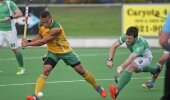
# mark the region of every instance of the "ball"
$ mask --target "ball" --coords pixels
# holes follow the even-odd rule
[[[42,97],[43,96],[43,92],[39,92],[38,95],[38,97]]]

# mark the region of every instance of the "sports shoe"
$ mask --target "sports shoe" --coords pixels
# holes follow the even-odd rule
[[[26,97],[26,100],[39,100],[37,96],[35,95],[30,95]]]
[[[111,84],[109,88],[110,92],[110,95],[113,100],[116,100],[117,95],[118,97],[119,92],[118,88],[116,86],[112,85]]]
[[[25,74],[25,69],[23,68],[19,68],[16,74],[17,75],[21,75]]]
[[[97,92],[100,93],[101,97],[105,98],[107,95],[107,93],[105,89],[99,85],[96,89]]]
[[[143,87],[150,90],[151,89],[153,89],[153,84],[151,80],[149,80],[144,84],[142,84],[142,88]]]

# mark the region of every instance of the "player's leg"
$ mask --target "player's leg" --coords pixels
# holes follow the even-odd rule
[[[75,66],[73,66],[74,70],[78,73],[90,84],[91,84],[96,91],[99,92],[102,97],[106,97],[107,94],[103,87],[102,87],[99,85],[98,84],[95,79],[93,75],[91,75],[93,74],[88,71],[84,71],[86,70],[81,66],[83,65],[79,64]]]
[[[169,52],[165,51],[164,52],[164,53],[160,58],[158,62],[154,67],[150,67],[150,69],[153,69],[149,71],[153,74],[151,75],[153,75],[151,80],[149,80],[144,84],[142,86],[148,89],[151,89],[151,86],[153,89],[153,85],[158,77],[161,71],[164,64],[167,60],[169,57]],[[145,66],[148,67],[150,66]]]
[[[115,100],[117,97],[119,93],[128,83],[131,79],[132,74],[134,70],[134,64],[136,63],[132,62],[131,64],[127,66],[125,71],[121,77],[116,87],[114,84],[110,85],[109,90],[110,90],[110,94],[111,98]]]
[[[106,97],[106,95],[107,95],[105,90],[99,85],[98,84],[95,79],[93,75],[89,71],[85,71],[85,70],[81,64],[80,65],[80,60],[79,59],[76,55],[75,53],[71,52],[67,54],[62,56],[61,58],[65,60],[63,61],[68,65],[72,66],[73,69],[85,79],[88,83],[92,85],[95,90],[96,88],[97,93],[98,91],[102,97]]]
[[[22,53],[19,51],[18,46],[16,32],[14,31],[8,31],[4,34],[7,45],[8,43],[10,47],[14,53],[18,63],[19,67],[18,72],[15,74],[20,75],[21,75],[25,73],[25,71],[23,59]]]
[[[137,69],[136,65],[137,66],[135,62],[133,62],[127,66],[126,67],[125,71],[121,77],[117,85],[118,86],[112,85],[114,84],[110,85],[109,89],[110,91],[110,95],[112,99],[116,99],[119,93],[128,83],[131,79],[132,73]]]
[[[164,83],[164,92],[163,96],[161,100],[170,100],[170,84],[169,86],[170,82],[169,79],[170,81],[170,58],[167,60],[166,69]]]
[[[137,57],[132,63],[127,66],[126,67],[124,74],[122,76],[119,81],[117,85],[117,87],[113,85],[110,86],[110,94],[113,99],[117,99],[116,98],[119,93],[128,83],[131,79],[132,73],[138,71],[136,70],[142,69],[139,67],[143,67],[149,64],[150,62],[150,60],[143,57]]]
[[[39,92],[41,92],[46,82],[46,80],[50,73],[57,63],[58,63],[59,59],[56,55],[52,53],[48,53],[47,57],[46,58],[45,60],[44,58],[44,65],[43,70],[41,74],[38,78],[36,83],[35,92],[36,96]]]
[[[151,80],[153,84],[155,82],[161,71],[163,66],[166,62],[169,57],[169,52],[168,51],[164,51],[164,53],[161,57],[158,62],[154,67],[155,69],[155,73],[154,71],[153,76]]]
[[[25,74],[25,69],[23,60],[23,56],[21,52],[20,52],[18,48],[11,48],[14,53],[17,60],[19,66],[18,70],[16,74],[19,75]]]
[[[52,53],[48,53],[47,57],[42,61],[44,61],[44,65],[43,70],[40,76],[38,77],[36,82],[34,95],[28,96],[27,95],[27,100],[29,100],[29,98],[37,98],[35,100],[39,99],[38,98],[38,93],[42,92],[43,89],[45,85],[47,78],[57,63],[58,63],[59,59],[56,55]]]
[[[0,48],[1,48],[4,42],[4,40],[3,31],[0,31]]]

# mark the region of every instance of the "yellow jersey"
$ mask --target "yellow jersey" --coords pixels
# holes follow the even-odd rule
[[[63,27],[57,22],[53,21],[52,21],[51,25],[47,28],[45,28],[42,24],[41,22],[39,25],[39,32],[43,37],[47,36],[50,32],[50,30],[57,29],[55,28],[60,29],[61,29],[62,32],[61,33],[57,35],[55,39],[46,43],[47,45],[47,47],[48,51],[49,51],[55,54],[62,54],[70,52],[72,49],[70,46],[69,42],[68,42],[66,37],[65,34]]]

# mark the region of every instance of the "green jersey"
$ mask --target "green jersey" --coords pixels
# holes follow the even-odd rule
[[[141,36],[137,36],[139,37],[133,42],[135,43],[130,44],[126,44],[127,48],[129,49],[131,53],[134,53],[138,55],[138,56],[147,57],[152,57],[152,54],[147,41],[142,37]],[[126,35],[125,34],[121,36],[119,40],[120,45],[121,45],[125,42],[126,38]]]
[[[8,6],[7,1],[4,0],[3,3],[0,3],[0,19],[4,19],[6,17],[10,16],[10,12]],[[11,23],[12,23],[11,20],[7,20],[9,21],[0,21],[0,30],[3,31],[7,31],[12,30]],[[14,2],[12,1],[10,1],[9,3],[10,9],[13,11],[11,12],[15,12],[18,8]]]

